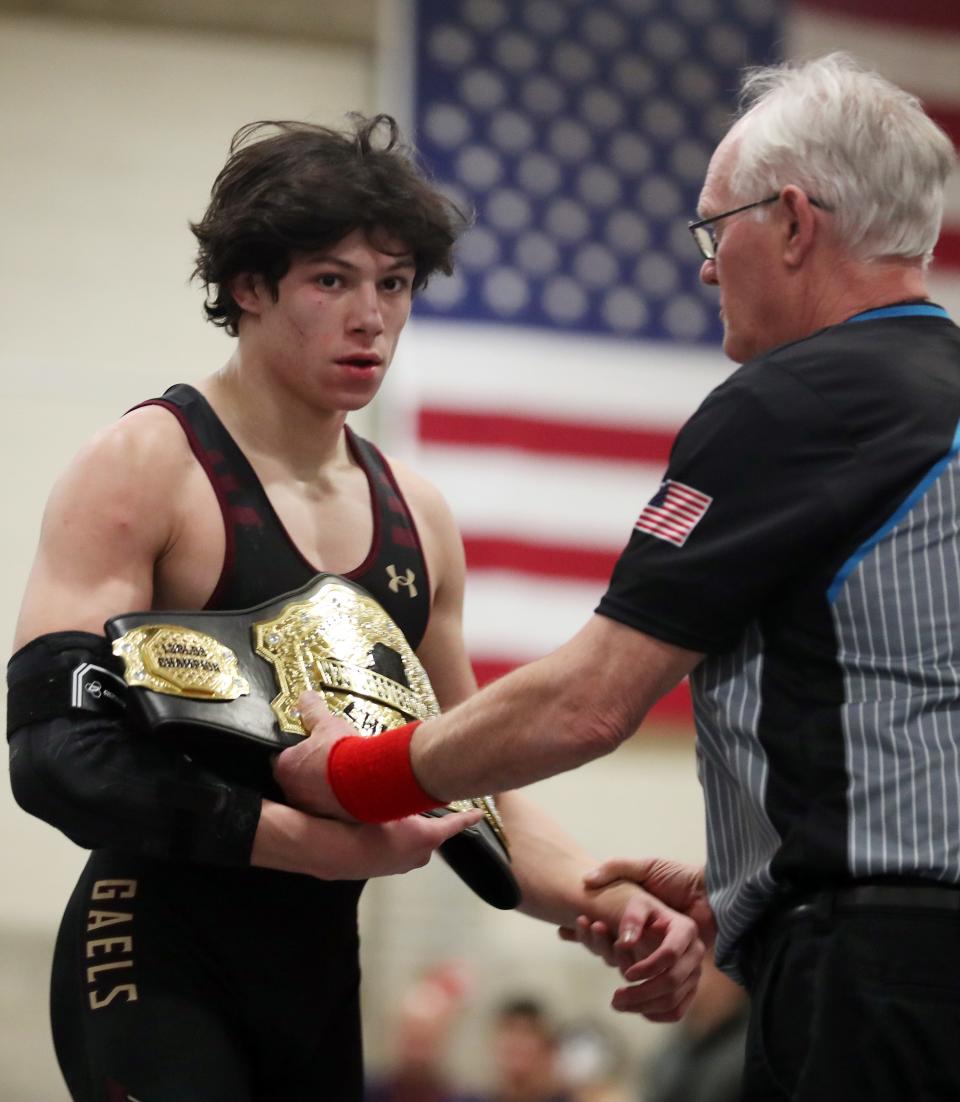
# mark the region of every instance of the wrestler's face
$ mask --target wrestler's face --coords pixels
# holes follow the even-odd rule
[[[768,206],[722,219],[713,225],[717,240],[716,258],[702,263],[700,275],[703,283],[719,287],[721,318],[724,330],[723,350],[730,359],[740,364],[790,338],[786,333],[785,316],[788,312],[783,267],[777,252],[776,214]],[[736,156],[736,135],[734,130],[718,147],[710,163],[698,206],[701,218],[709,218],[752,201],[754,197],[741,198],[732,191],[730,184]]]
[[[320,253],[295,255],[289,269],[278,284],[276,302],[259,277],[252,277],[236,296],[245,313],[241,323],[241,339],[275,379],[318,408],[347,411],[365,406],[375,395],[392,360],[398,339],[410,313],[415,267],[413,257],[400,242],[380,237],[374,243],[359,229]]]

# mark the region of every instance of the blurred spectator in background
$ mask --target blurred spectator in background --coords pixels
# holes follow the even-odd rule
[[[442,962],[428,970],[406,992],[398,1005],[392,1041],[392,1063],[386,1074],[368,1081],[365,1092],[365,1102],[480,1102],[475,1096],[458,1089],[447,1067],[447,1056],[452,1031],[469,997],[472,981],[466,965],[456,960]]]
[[[621,1037],[593,1020],[580,1020],[568,1023],[562,1028],[558,1044],[558,1065],[560,1076],[576,1102],[635,1102],[635,1096],[626,1085],[627,1052]]]
[[[453,959],[439,963],[423,973],[404,993],[392,1025],[390,1064],[384,1072],[367,1080],[363,1102],[636,1102],[636,1095],[626,1084],[627,1055],[620,1037],[592,1020],[578,1020],[559,1025],[539,999],[528,995],[510,997],[492,1012],[489,1030],[489,1051],[484,1061],[489,1085],[486,1092],[465,1088],[450,1056],[454,1031],[469,1005],[473,982],[466,963]],[[707,1021],[711,1004],[705,999],[702,1013]]]
[[[575,1097],[566,1087],[562,1079],[558,1057],[558,1032],[545,1007],[535,998],[519,997],[504,1002],[495,1013],[492,1040],[493,1086],[487,1102],[576,1102]]]
[[[670,1037],[647,1065],[642,1102],[738,1102],[740,1096],[748,1015],[748,999],[743,989],[717,969],[710,954],[704,961],[702,975],[696,996],[683,1021],[673,1028]]]

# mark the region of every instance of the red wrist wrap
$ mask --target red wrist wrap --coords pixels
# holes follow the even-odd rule
[[[411,767],[409,748],[413,733],[420,721],[416,721],[373,737],[345,737],[334,744],[328,756],[327,769],[328,783],[341,806],[358,821],[373,823],[387,822],[441,806],[442,802],[423,790],[416,778]]]

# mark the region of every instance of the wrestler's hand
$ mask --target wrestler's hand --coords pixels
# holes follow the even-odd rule
[[[677,911],[632,883],[610,877],[593,889],[590,914],[579,917],[576,929],[561,929],[560,934],[566,940],[577,941],[623,972],[633,983],[615,990],[611,1005],[617,1010],[638,1013],[655,1022],[679,1021],[692,1001],[699,981],[705,948],[693,919]],[[619,937],[610,932],[619,930]]]
[[[350,880],[403,873],[426,864],[434,851],[453,835],[479,821],[483,815],[478,809],[439,817],[415,816],[380,825],[341,821],[313,816],[290,806],[264,798],[251,853],[251,865],[299,873],[327,880]]]
[[[435,850],[449,838],[481,820],[484,814],[479,810],[471,810],[438,817],[417,815],[383,824],[343,824],[347,829],[353,831],[357,849],[358,871],[349,878],[366,878],[404,873],[426,865]]]
[[[290,805],[312,814],[355,822],[335,797],[327,781],[327,760],[331,747],[342,738],[357,735],[356,729],[344,720],[331,714],[325,706],[321,694],[306,691],[298,700],[302,724],[309,734],[303,741],[282,751],[273,761],[274,776]]]

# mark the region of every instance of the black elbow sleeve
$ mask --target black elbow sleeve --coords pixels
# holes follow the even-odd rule
[[[8,667],[8,730],[11,788],[21,808],[46,821],[84,848],[116,848],[149,856],[237,865],[248,864],[262,802],[258,792],[228,783],[189,759],[173,744],[129,729],[124,715],[122,682],[115,681],[116,662],[104,637],[79,632],[64,632],[40,637],[12,657]],[[100,685],[93,700],[80,698],[92,675]]]

